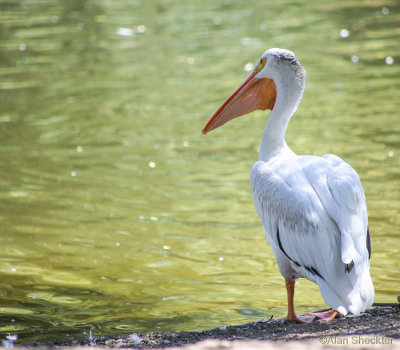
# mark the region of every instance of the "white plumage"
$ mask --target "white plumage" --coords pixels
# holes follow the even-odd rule
[[[267,162],[260,161],[254,164],[251,173],[251,185],[255,207],[264,227],[267,238],[275,255],[281,273],[287,281],[302,277],[317,283],[325,302],[334,309],[345,315],[349,312],[359,314],[372,304],[374,292],[369,272],[367,241],[367,222],[365,198],[358,176],[350,166],[334,155],[326,155],[322,158],[311,156],[298,156],[291,154],[274,157]]]
[[[305,83],[305,71],[292,52],[280,49],[271,49],[266,51],[250,76],[221,107],[210,120],[202,132],[206,133],[222,125],[231,119],[258,109],[271,109],[261,142],[258,162],[252,167],[250,179],[253,198],[257,212],[263,224],[268,241],[272,248],[280,271],[287,283],[289,307],[287,319],[301,321],[295,314],[293,306],[294,280],[303,277],[317,283],[324,300],[333,310],[326,319],[330,319],[336,316],[336,310],[345,316],[348,312],[358,315],[373,303],[374,290],[369,272],[370,245],[366,201],[359,177],[353,168],[335,155],[328,154],[322,157],[312,156],[297,156],[287,145],[284,137],[289,120],[295,111],[302,97]]]

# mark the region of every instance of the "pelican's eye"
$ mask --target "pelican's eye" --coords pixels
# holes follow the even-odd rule
[[[267,59],[263,57],[259,60],[259,61],[257,65],[255,70],[256,70],[257,73],[261,71],[264,67],[267,61]]]

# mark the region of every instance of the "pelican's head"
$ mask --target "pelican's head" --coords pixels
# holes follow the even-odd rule
[[[262,56],[255,69],[259,71],[255,76],[255,78],[262,79],[264,78],[273,80],[276,85],[294,84],[303,90],[305,85],[305,71],[294,54],[294,53],[288,50],[276,48],[273,48],[266,51]]]
[[[275,48],[266,51],[256,65],[254,70],[241,86],[233,93],[217,111],[209,121],[202,131],[205,134],[210,131],[217,128],[232,119],[251,112],[257,110],[273,109],[276,101],[279,88],[283,88],[289,92],[297,93],[295,97],[299,101],[303,92],[305,83],[305,71],[295,56],[291,51]],[[290,89],[286,89],[289,84]]]

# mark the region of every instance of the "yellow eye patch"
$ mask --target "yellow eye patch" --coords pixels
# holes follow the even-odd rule
[[[264,67],[267,61],[267,59],[263,57],[262,57],[257,64],[255,70],[257,73],[261,71]]]

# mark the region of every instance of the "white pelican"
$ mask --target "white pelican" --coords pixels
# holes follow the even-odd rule
[[[266,236],[275,256],[279,269],[285,280],[288,299],[288,315],[283,319],[301,322],[311,322],[316,316],[327,321],[349,312],[357,316],[373,303],[374,290],[369,271],[369,259],[371,252],[365,196],[358,175],[352,167],[335,155],[329,154],[319,157],[310,155],[298,156],[285,143],[285,134],[289,120],[296,110],[302,97],[305,84],[305,71],[293,53],[286,50],[274,48],[265,52],[248,78],[217,111],[202,130],[204,134],[224,124],[230,120],[258,109],[272,109],[262,136],[259,152],[259,159],[251,169],[250,182],[255,207],[262,222]],[[299,316],[295,313],[293,300],[295,280],[301,276],[318,284],[323,300],[331,307],[328,311]]]

